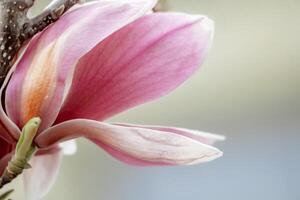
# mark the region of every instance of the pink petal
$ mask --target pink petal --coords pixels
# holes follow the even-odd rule
[[[0,131],[1,135],[0,137],[4,138],[6,140],[11,143],[15,143],[18,139],[21,133],[20,129],[19,128],[7,115],[4,110],[3,105],[1,102],[0,107]],[[0,96],[3,97],[3,93],[5,90],[10,79],[11,75],[15,69],[17,64],[24,53],[26,48],[27,48],[27,46],[26,44],[24,48],[23,46],[19,52],[19,54],[20,56],[12,67],[9,71],[0,89]]]
[[[0,116],[0,140],[4,140],[9,143],[14,143],[17,138],[16,139],[14,135],[10,133],[10,131],[6,128],[6,124],[4,124]],[[3,114],[3,117],[6,118],[5,116],[7,115]],[[0,147],[1,149],[1,144]],[[1,114],[1,110],[0,112]],[[9,124],[8,125],[9,127]]]
[[[6,155],[12,151],[13,147],[13,145],[9,143],[0,137],[0,159],[4,157]]]
[[[217,141],[221,141],[225,140],[225,137],[221,135],[219,135],[203,132],[197,130],[193,130],[182,128],[173,127],[157,126],[141,125],[129,124],[119,123],[115,123],[116,125],[128,127],[133,127],[144,128],[149,129],[162,131],[177,134],[182,135],[198,141],[205,144],[210,145],[214,145]]]
[[[12,153],[8,153],[10,154],[7,154],[1,157],[0,160],[0,175],[1,177],[3,173],[7,166],[9,161],[10,161],[13,154]]]
[[[13,152],[14,145],[13,145],[5,140],[0,136],[0,178],[2,174],[7,166],[9,159],[10,161],[11,155],[12,150]]]
[[[115,33],[102,42],[84,57],[80,61],[77,65],[72,85],[65,102],[56,122],[57,123],[70,119],[79,118],[85,118],[99,120],[103,120],[122,111],[137,105],[157,98],[166,94],[178,86],[193,74],[198,67],[203,61],[205,54],[211,43],[213,28],[213,22],[204,16],[196,16],[174,13],[172,14],[151,14],[136,21]]]
[[[108,124],[90,120],[79,119],[65,122],[48,129],[39,135],[36,139],[36,144],[42,148],[51,146],[62,141],[78,137],[86,137],[104,149],[109,153],[118,159],[127,163],[135,165],[189,165],[209,161],[217,158],[221,156],[222,152],[213,147],[184,136],[168,132],[134,127],[127,127]]]
[[[62,157],[62,152],[58,151],[53,152],[55,153],[39,155],[31,159],[30,163],[32,167],[32,168],[24,171],[24,186],[26,195],[26,199],[31,200],[40,200],[49,192],[55,181],[57,177],[59,170],[60,164]]]
[[[8,86],[6,94],[6,107],[8,115],[20,128],[32,117],[37,116],[42,118],[41,130],[51,125],[55,119],[62,103],[64,95],[68,88],[68,80],[72,78],[72,71],[79,59],[104,39],[117,30],[136,19],[150,10],[155,2],[155,0],[125,0],[121,1],[115,0],[104,0],[91,3],[87,3],[67,13],[57,22],[33,39],[30,43],[26,52],[18,65]]]

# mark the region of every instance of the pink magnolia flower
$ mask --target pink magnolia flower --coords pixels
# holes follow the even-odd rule
[[[0,146],[0,173],[4,169],[20,135],[20,130],[28,120],[34,117],[39,117],[43,120],[34,142],[40,149],[36,156],[31,160],[33,168],[25,172],[25,188],[29,199],[39,199],[45,195],[53,183],[57,174],[62,153],[61,142],[80,137],[86,138],[105,150],[114,157],[128,164],[143,166],[168,165],[188,165],[209,161],[221,156],[222,152],[210,145],[224,137],[197,131],[172,127],[150,126],[126,124],[111,124],[102,122],[110,117],[135,106],[153,100],[166,94],[177,87],[193,74],[202,62],[211,42],[213,31],[213,24],[211,20],[204,16],[175,13],[150,13],[156,2],[152,0],[103,0],[80,5],[66,13],[60,20],[32,39],[16,67],[10,81],[6,80],[7,89],[2,88],[1,93],[5,92],[5,109],[1,107],[0,112]],[[72,140],[64,145],[74,149],[74,144]]]

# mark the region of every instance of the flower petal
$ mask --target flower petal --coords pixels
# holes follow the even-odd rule
[[[177,134],[182,135],[198,141],[205,144],[210,145],[214,145],[217,141],[221,141],[225,140],[225,136],[208,133],[196,130],[187,129],[183,128],[173,127],[160,126],[138,125],[133,124],[117,123],[113,123],[116,125],[128,127],[133,127],[144,128],[149,129],[162,131]]]
[[[1,136],[11,143],[15,143],[15,140],[19,140],[18,139],[21,133],[21,131],[17,125],[9,118],[4,110],[3,105],[3,103],[1,103],[0,106],[0,128]],[[11,76],[15,69],[17,65],[24,53],[27,48],[27,45],[23,45],[25,46],[23,47],[19,50],[18,57],[16,60],[16,61],[6,76],[4,81],[0,89],[0,96],[3,97],[3,93],[4,93],[7,87],[7,85],[10,80]]]
[[[82,136],[89,139],[117,158],[127,163],[137,165],[189,165],[209,161],[221,156],[222,152],[215,148],[184,136],[168,132],[135,127],[127,127],[108,124],[91,120],[78,119],[62,123],[46,130],[36,138],[36,144],[43,148],[44,147],[48,147],[59,142],[70,139]]]
[[[176,13],[168,14],[157,13],[145,16],[120,30],[112,35],[102,42],[80,60],[76,67],[72,84],[68,95],[56,122],[57,123],[70,119],[79,118],[87,118],[101,121],[117,113],[142,103],[149,101],[166,94],[175,88],[191,76],[202,62],[211,42],[213,27],[212,21],[203,16],[194,16]]]
[[[8,164],[8,163],[10,160],[13,154],[12,153],[8,153],[10,154],[7,154],[1,158],[0,159],[0,175],[1,177],[3,173]]]
[[[30,162],[32,168],[24,171],[24,185],[26,197],[26,199],[31,200],[40,200],[49,192],[55,181],[57,177],[62,157],[62,152],[60,151],[56,151],[50,154],[46,154],[38,155],[32,158]]]
[[[0,138],[0,159],[6,155],[10,152],[12,151],[13,147],[13,145],[12,145],[5,140],[1,138],[1,135]]]
[[[9,116],[20,128],[32,117],[37,116],[42,117],[42,124],[40,130],[50,126],[55,119],[62,103],[64,95],[68,88],[68,81],[72,76],[72,71],[79,59],[104,39],[111,34],[122,27],[133,21],[150,10],[155,2],[155,0],[104,0],[84,4],[63,15],[59,20],[36,37],[32,39],[23,57],[18,65],[8,86],[6,94],[6,109]]]
[[[11,124],[7,124],[5,125],[1,119],[0,120],[0,140],[5,140],[5,141],[10,143],[14,143],[15,141],[14,135],[12,135],[8,129],[6,127],[6,125],[11,126],[9,125]],[[4,113],[3,117],[5,115]]]

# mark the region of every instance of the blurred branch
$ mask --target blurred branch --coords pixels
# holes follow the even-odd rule
[[[81,1],[82,0],[56,0],[51,3],[41,14],[31,19],[30,19],[28,24],[26,24],[26,28],[24,31],[25,35],[26,34],[30,37],[38,32],[43,30],[46,27],[52,23],[58,20],[60,16],[61,16],[74,5]]]
[[[3,194],[1,195],[0,196],[0,200],[4,200],[9,197],[9,196],[13,191],[14,193],[14,189],[10,189],[12,190],[9,190]]]

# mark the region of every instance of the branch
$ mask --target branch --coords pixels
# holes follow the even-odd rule
[[[47,26],[56,21],[68,10],[73,6],[81,1],[82,0],[56,0],[51,3],[41,14],[34,18],[29,20],[29,22],[25,24],[24,33],[25,37],[26,36],[25,40],[30,38],[37,33],[45,29]]]
[[[10,194],[14,192],[14,189],[10,189],[12,190],[9,190],[0,196],[0,200],[5,200]]]
[[[30,19],[27,15],[28,11],[33,5],[35,0],[0,0],[0,88],[8,72],[15,62],[17,58],[17,55],[23,44],[39,32],[45,29],[47,26],[56,21],[69,9],[77,3],[78,3],[82,0],[54,0],[41,14],[34,18]]]

